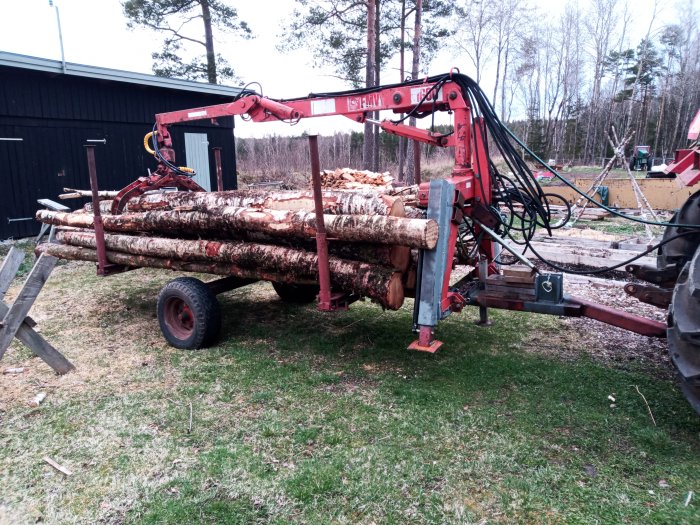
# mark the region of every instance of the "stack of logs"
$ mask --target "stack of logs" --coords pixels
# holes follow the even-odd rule
[[[218,192],[172,192],[148,194],[130,200],[122,214],[109,214],[112,201],[104,200],[100,203],[108,261],[114,264],[135,267],[156,267],[299,284],[314,284],[318,277],[315,241],[316,227],[313,196],[311,191],[247,191]],[[331,282],[334,288],[370,298],[388,309],[399,309],[404,301],[406,283],[416,275],[410,249],[433,249],[437,243],[438,229],[436,221],[406,217],[402,198],[375,191],[350,191],[324,190],[323,195],[324,219],[329,242]],[[64,259],[97,261],[93,214],[88,205],[83,210],[68,213],[40,209],[36,216],[40,222],[60,226],[55,238],[60,244],[41,244],[36,250]]]
[[[321,171],[321,182],[323,187],[330,189],[373,190],[388,189],[391,185],[394,179],[389,172],[379,173],[366,170],[361,171],[348,168],[340,168],[333,171],[325,170]]]

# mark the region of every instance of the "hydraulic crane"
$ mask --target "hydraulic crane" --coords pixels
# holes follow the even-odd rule
[[[549,202],[556,197],[544,193],[514,145],[519,140],[502,124],[479,86],[467,76],[455,72],[397,84],[276,101],[245,89],[232,102],[156,115],[155,124],[145,143],[159,163],[156,171],[124,188],[113,202],[112,213],[120,213],[129,198],[149,190],[172,186],[191,191],[202,191],[191,179],[191,170],[176,166],[169,126],[184,122],[240,115],[255,122],[285,121],[295,123],[302,119],[339,115],[362,124],[377,110],[404,116],[371,122],[388,133],[454,151],[454,166],[450,177],[421,183],[417,196],[427,218],[439,224],[439,237],[436,249],[420,251],[416,284],[413,323],[418,337],[408,348],[433,353],[443,344],[434,337],[438,321],[469,305],[479,307],[484,321],[488,307],[570,316],[584,316],[648,336],[670,338],[672,358],[681,376],[683,387],[694,408],[700,412],[700,211],[700,192],[694,194],[668,225],[662,242],[640,256],[659,249],[659,268],[641,267],[628,260],[627,270],[638,278],[661,286],[661,293],[673,295],[668,325],[564,294],[562,273],[539,270],[547,266],[567,271],[544,259],[536,266],[521,255],[525,248],[534,249],[529,242],[538,226],[550,231],[564,224],[553,221]],[[668,168],[676,171],[683,182],[692,185],[699,179],[700,148],[697,141],[700,113],[691,127],[691,147],[678,153],[676,163]],[[443,111],[452,114],[453,132],[444,135],[404,124],[408,117],[424,117]],[[499,265],[505,264],[504,253],[530,267],[531,277],[509,282],[499,277]],[[452,274],[456,263],[471,267],[466,276],[453,283]],[[507,170],[499,170],[489,149],[495,148]],[[498,286],[488,286],[496,278]]]

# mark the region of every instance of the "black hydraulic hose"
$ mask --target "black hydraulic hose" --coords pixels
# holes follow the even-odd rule
[[[528,243],[528,247],[538,259],[547,265],[561,272],[580,275],[588,275],[605,273],[627,265],[656,250],[669,242],[686,235],[697,233],[692,231],[686,231],[675,235],[661,241],[652,247],[629,259],[616,265],[600,269],[586,271],[580,270],[576,270],[565,268],[545,259]]]
[[[665,222],[651,221],[627,215],[596,201],[567,180],[530,150],[505,126],[503,127],[509,135],[514,140],[539,162],[543,164],[545,168],[556,177],[589,201],[593,204],[619,217],[636,222],[644,224],[668,227],[688,228],[695,229],[700,229],[700,224],[689,224]]]

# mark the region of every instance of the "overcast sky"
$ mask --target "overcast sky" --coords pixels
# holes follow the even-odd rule
[[[221,35],[217,36],[217,50],[227,58],[239,76],[246,82],[256,81],[262,84],[265,95],[274,98],[289,98],[309,93],[347,89],[348,85],[332,76],[332,71],[312,67],[312,58],[306,50],[282,53],[275,49],[284,23],[289,20],[295,3],[293,0],[266,0],[240,1],[230,2],[236,5],[241,19],[248,22],[256,38],[248,41]],[[55,0],[54,4],[59,7],[66,61],[145,73],[152,73],[151,53],[161,44],[164,36],[144,29],[128,30],[119,0]],[[60,59],[60,52],[55,10],[49,6],[49,0],[0,0],[0,50],[45,58]],[[319,119],[306,119],[290,130],[287,124],[258,124],[237,122],[237,136],[260,136],[272,133],[299,133],[305,130],[329,133],[335,130],[362,129],[343,117],[330,117]],[[445,72],[453,65],[459,66],[462,72],[470,73],[469,60],[445,50],[431,66],[431,74]],[[648,20],[641,19],[652,10],[653,0],[639,0],[633,3],[640,14],[640,38],[645,34]],[[536,4],[545,6],[548,14],[553,17],[563,2],[556,0],[539,0]],[[386,82],[398,81],[398,71],[395,79],[385,77]],[[578,4],[583,8],[588,2],[581,0]],[[668,7],[668,1],[659,3]]]

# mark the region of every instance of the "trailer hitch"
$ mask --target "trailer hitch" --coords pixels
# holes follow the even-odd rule
[[[675,265],[668,265],[666,268],[658,269],[652,266],[633,264],[629,264],[624,269],[638,279],[666,288],[673,288],[680,272],[680,269]]]

